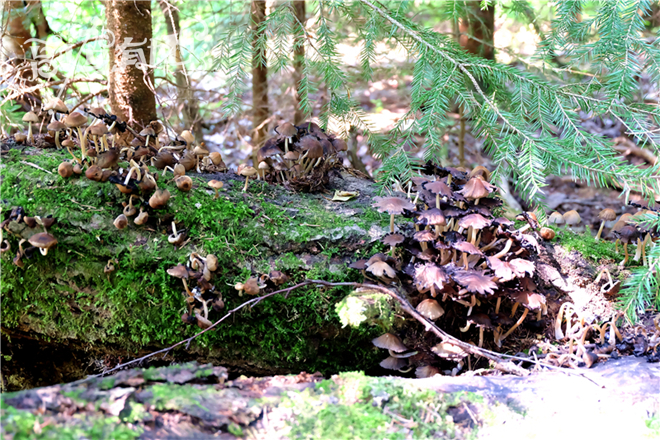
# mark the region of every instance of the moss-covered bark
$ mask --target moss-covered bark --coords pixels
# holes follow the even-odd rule
[[[360,278],[346,268],[345,262],[373,250],[379,244],[371,242],[384,231],[388,219],[369,208],[374,185],[347,175],[335,182],[345,189],[361,191],[359,198],[345,203],[331,202],[329,195],[292,194],[281,187],[253,181],[247,193],[240,192],[243,183],[228,173],[205,177],[225,180],[225,190],[217,200],[201,176],[193,177],[196,186],[190,193],[180,193],[172,182],[159,181],[174,194],[166,208],[151,216],[148,225],[118,230],[111,223],[122,210],[121,202],[129,200],[113,184],[92,182],[84,178],[63,179],[55,172],[65,153],[11,150],[2,161],[2,211],[21,205],[29,216],[51,214],[58,220],[50,230],[60,243],[44,257],[36,251],[22,269],[12,264],[19,236],[28,237],[35,231],[15,222],[8,225],[13,250],[2,255],[2,279],[3,379],[8,390],[48,384],[29,377],[29,366],[19,365],[28,350],[45,350],[37,359],[47,370],[53,351],[61,353],[62,347],[78,354],[67,362],[80,366],[61,377],[70,380],[130,358],[177,342],[199,330],[182,324],[180,317],[185,308],[181,282],[165,273],[170,266],[186,262],[191,251],[217,254],[220,263],[213,282],[224,298],[227,310],[245,301],[232,287],[236,282],[274,269],[286,272],[294,282],[307,278],[341,281]],[[375,354],[368,343],[376,328],[342,329],[334,305],[349,292],[344,289],[321,290],[310,288],[293,292],[288,298],[274,297],[236,315],[225,324],[197,339],[188,349],[170,353],[166,359],[196,359],[224,364],[234,371],[256,374],[284,373],[303,370],[329,372],[368,368],[373,364]],[[165,228],[174,220],[187,229],[189,240],[181,249],[168,243]],[[116,259],[116,271],[108,276],[102,270],[109,259]],[[209,316],[214,321],[225,312],[213,313]]]

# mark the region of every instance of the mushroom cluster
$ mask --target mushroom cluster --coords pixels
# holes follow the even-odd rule
[[[0,254],[4,254],[11,251],[11,245],[4,233],[15,235],[18,239],[18,249],[14,258],[12,261],[14,265],[24,268],[24,259],[30,259],[38,249],[43,256],[47,256],[49,250],[57,245],[58,241],[48,230],[56,221],[52,215],[42,217],[38,216],[31,217],[27,215],[22,207],[15,207],[5,213],[5,218],[0,224]],[[23,246],[26,242],[30,245],[25,248]],[[43,228],[43,233],[38,230]]]
[[[183,296],[187,305],[187,310],[181,317],[183,322],[190,325],[196,325],[202,329],[208,328],[211,324],[208,318],[210,310],[219,311],[224,308],[224,303],[221,292],[215,290],[215,285],[211,284],[214,274],[218,268],[218,260],[216,256],[210,253],[205,258],[195,252],[192,252],[186,265],[178,265],[170,268],[166,271],[170,276],[181,279],[184,287]]]
[[[270,182],[282,183],[295,190],[314,191],[322,189],[328,181],[327,173],[331,169],[340,165],[341,161],[337,160],[337,154],[348,149],[346,142],[327,133],[313,122],[305,122],[297,126],[286,122],[275,128],[277,136],[268,139],[262,147],[257,151],[254,161],[256,165],[252,167],[244,165],[239,166],[238,174],[246,177],[246,189],[248,180],[252,177]]]
[[[497,347],[522,324],[531,312],[537,326],[544,326],[543,315],[547,314],[546,299],[534,282],[535,266],[534,259],[538,252],[540,226],[533,213],[523,213],[516,218],[526,223],[516,230],[513,221],[495,215],[493,210],[501,205],[501,200],[490,196],[498,190],[489,183],[490,172],[482,166],[468,172],[460,169],[429,167],[432,174],[414,178],[408,184],[406,193],[399,196],[376,198],[374,205],[379,211],[390,214],[390,232],[381,239],[390,249],[389,255],[377,254],[368,259],[355,261],[350,267],[361,270],[368,282],[388,285],[395,283],[403,287],[412,305],[428,320],[435,321],[444,329],[465,335],[472,328],[479,329],[476,344],[481,348],[485,343],[484,332],[492,332],[491,346]],[[445,342],[433,345],[417,334],[409,339],[410,351],[407,347],[388,348],[390,357],[385,362],[386,368],[403,369],[417,367],[417,374],[423,376],[440,368],[443,359],[458,362],[467,355],[461,349]],[[396,216],[412,221],[395,224]]]

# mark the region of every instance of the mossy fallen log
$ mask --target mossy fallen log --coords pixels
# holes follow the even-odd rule
[[[151,214],[148,224],[119,230],[112,225],[129,198],[110,183],[100,183],[77,177],[62,179],[56,169],[66,155],[59,151],[30,149],[12,149],[3,158],[1,169],[3,220],[13,207],[22,207],[28,216],[53,216],[57,221],[49,229],[59,243],[44,256],[35,251],[22,268],[12,264],[20,239],[42,231],[41,227],[30,228],[23,223],[10,222],[5,233],[12,250],[2,255],[1,290],[2,294],[3,380],[5,389],[16,389],[49,384],[36,376],[65,364],[67,368],[54,381],[71,380],[112,366],[121,361],[173,344],[199,330],[180,321],[185,308],[182,283],[165,272],[172,266],[186,262],[191,252],[217,255],[219,267],[212,282],[221,294],[228,310],[247,300],[234,289],[234,284],[273,270],[283,271],[295,282],[309,277],[334,281],[359,280],[359,274],[347,269],[345,263],[382,247],[376,240],[387,230],[388,218],[369,207],[376,185],[346,173],[331,180],[334,188],[360,193],[355,199],[344,202],[331,202],[332,192],[312,195],[292,193],[281,186],[255,181],[242,193],[243,180],[234,174],[192,175],[195,187],[188,193],[178,191],[170,176],[159,179],[159,186],[168,188],[173,195],[166,208]],[[342,328],[334,306],[349,290],[305,288],[286,297],[273,297],[237,314],[219,328],[200,337],[188,349],[170,353],[166,359],[194,359],[228,366],[232,371],[253,374],[278,374],[305,371],[335,372],[358,368],[370,368],[378,355],[368,342],[379,331],[372,327]],[[168,243],[167,230],[172,221],[186,229],[187,239],[181,247]],[[209,179],[223,180],[225,185],[218,199],[207,185]],[[104,268],[110,259],[116,270],[106,275]],[[210,313],[211,321],[220,317],[223,311]],[[33,363],[43,371],[30,372]]]

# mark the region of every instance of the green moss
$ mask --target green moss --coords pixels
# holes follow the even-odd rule
[[[309,388],[299,393],[289,393],[289,397],[284,399],[282,404],[292,409],[295,416],[290,435],[291,439],[312,439],[321,438],[344,439],[363,439],[382,438],[395,439],[418,438],[456,438],[457,432],[450,416],[445,416],[447,409],[463,402],[477,402],[480,398],[471,394],[443,394],[428,390],[421,390],[411,384],[395,383],[392,379],[367,377],[362,373],[345,373],[318,384],[315,390]],[[433,408],[434,413],[433,417],[427,417],[429,408]]]
[[[623,259],[622,247],[620,247],[621,254],[615,253],[615,244],[611,241],[602,240],[596,241],[594,237],[587,233],[579,234],[563,228],[553,228],[557,234],[555,240],[570,251],[574,250],[579,252],[592,263],[602,264],[607,261],[619,261]]]
[[[42,426],[45,421],[43,416],[38,416],[26,411],[3,405],[2,413],[2,426],[4,435],[8,435],[15,440],[36,440],[43,439],[64,440],[86,438],[92,440],[102,439],[125,440],[138,438],[142,430],[137,427],[130,428],[122,424],[118,417],[103,415],[92,417],[74,414],[66,425],[47,424]]]
[[[145,228],[130,227],[120,232],[112,226],[112,221],[122,210],[121,202],[129,199],[114,186],[76,178],[65,180],[56,174],[57,165],[68,156],[64,152],[50,152],[42,154],[18,155],[14,152],[1,164],[3,211],[21,205],[30,216],[52,214],[58,221],[51,229],[60,243],[44,257],[37,253],[20,269],[11,263],[12,254],[2,256],[1,292],[3,326],[10,329],[26,323],[41,338],[56,340],[69,339],[94,347],[112,343],[133,353],[148,347],[169,345],[195,333],[198,329],[182,325],[179,317],[185,309],[180,281],[167,275],[167,268],[186,261],[190,252],[213,253],[218,256],[219,266],[214,283],[223,296],[227,310],[243,302],[232,286],[252,274],[277,269],[285,271],[295,283],[307,277],[332,281],[357,281],[360,273],[347,270],[333,260],[337,257],[357,258],[382,248],[380,244],[362,243],[356,255],[331,240],[336,235],[339,242],[348,240],[346,231],[356,227],[366,232],[374,225],[386,227],[389,219],[353,201],[341,206],[364,211],[358,216],[339,215],[325,208],[326,200],[318,196],[307,196],[293,218],[288,204],[278,205],[284,190],[280,187],[253,182],[245,198],[237,181],[216,200],[203,179],[193,178],[198,187],[189,193],[178,192],[173,183],[160,178],[159,186],[168,188],[173,195],[167,207],[153,216],[168,220]],[[243,310],[225,324],[197,339],[190,349],[239,364],[336,372],[352,368],[368,368],[377,357],[367,342],[374,336],[375,328],[335,330],[340,326],[334,304],[346,296],[350,290],[309,288],[291,293],[287,299],[276,297],[263,301],[256,308]],[[172,217],[186,228],[191,241],[182,250],[168,244],[164,231]],[[313,240],[316,256],[311,269],[294,253]],[[110,258],[117,260],[115,272],[108,277],[102,268]],[[20,161],[27,161],[53,173],[49,174]],[[10,236],[12,248],[17,249],[18,239]],[[317,239],[322,234],[331,237]]]

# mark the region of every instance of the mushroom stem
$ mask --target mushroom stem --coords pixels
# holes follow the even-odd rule
[[[469,329],[471,325],[471,321],[468,321],[465,327],[462,327],[458,329],[462,332],[467,332]]]
[[[392,212],[390,220],[390,232],[393,233],[394,233],[394,215]]]
[[[521,317],[514,325],[514,326],[505,333],[500,339],[500,341],[504,340],[507,337],[519,326],[521,325],[528,313],[528,309],[526,308],[525,308]]]
[[[30,122],[28,122],[28,142],[32,143],[33,142],[32,127],[32,123]]]
[[[440,193],[436,194],[436,208],[439,209],[440,209],[440,194],[438,194]]]
[[[81,127],[77,127],[78,135],[79,133],[79,138],[81,146],[81,152],[83,161],[84,160],[86,156],[85,155],[86,149],[85,138],[82,131]]]
[[[285,138],[285,154],[289,152],[288,146],[289,138],[287,138],[289,137]]]
[[[600,238],[605,224],[605,220],[602,220],[600,225],[599,229],[595,238],[595,241],[599,241]]]
[[[520,304],[517,302],[515,302],[512,308],[511,314],[510,317],[513,317],[515,314]]]
[[[510,250],[513,243],[513,239],[509,238],[504,248],[498,253],[494,255],[493,254],[493,258],[500,258],[506,255],[506,253]]]
[[[622,263],[622,265],[626,265],[628,261],[629,257],[628,250],[628,243],[624,243],[624,247],[625,257]]]
[[[463,253],[462,258],[463,256],[464,268],[466,270],[470,269],[469,268],[468,264],[467,253]]]
[[[249,176],[246,176],[245,183],[243,190],[243,192],[246,192],[248,187],[249,180]]]
[[[479,332],[479,340],[478,347],[482,347],[483,345],[483,339],[484,331],[484,327],[480,327]]]
[[[615,251],[618,255],[619,252],[618,245],[618,243],[621,241],[617,238],[615,242]]]
[[[82,165],[82,160],[76,157],[71,148],[69,147],[67,147],[67,149],[73,158],[81,165]]]
[[[61,147],[61,145],[59,141],[59,136],[60,130],[56,130],[58,131],[55,131],[55,142],[58,149],[62,148]]]
[[[185,278],[182,278],[182,279],[184,286],[185,289],[189,296],[192,297],[194,296],[190,290],[189,289],[186,281]]]
[[[497,312],[498,314],[501,303],[501,298],[502,297],[498,296],[496,301],[495,312],[496,314]]]

